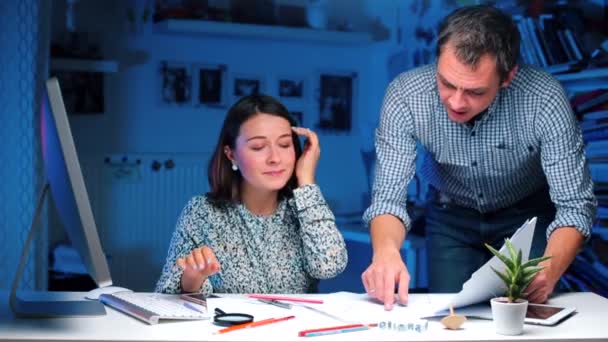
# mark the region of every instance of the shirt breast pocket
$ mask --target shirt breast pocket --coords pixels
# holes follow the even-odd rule
[[[470,170],[469,171],[470,166],[466,159],[466,154],[462,153],[457,153],[453,151],[447,150],[449,151],[442,151],[442,153],[435,155],[436,165],[440,172],[441,173],[449,174],[453,177],[460,178],[468,178]]]
[[[529,157],[529,151],[523,148],[509,147],[493,147],[489,150],[490,169],[491,169],[499,173],[509,173],[523,168]]]

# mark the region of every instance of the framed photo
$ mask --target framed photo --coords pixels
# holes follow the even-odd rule
[[[357,74],[353,72],[347,73],[321,72],[319,76],[319,120],[317,124],[317,128],[324,130],[346,132],[350,131],[352,126],[352,120],[353,104]]]
[[[214,65],[198,64],[194,66],[196,105],[217,106],[222,107],[226,105],[227,95],[227,65]]]
[[[191,68],[188,64],[180,62],[174,62],[162,60],[159,65],[161,103],[168,105],[176,105],[181,106],[191,104],[192,94],[192,73]]]
[[[104,74],[99,72],[65,71],[50,71],[57,78],[61,87],[67,113],[71,115],[92,114],[103,114],[105,110],[104,101]]]
[[[264,83],[262,78],[260,77],[248,75],[234,75],[233,79],[232,88],[232,93],[235,103],[239,99],[244,96],[255,94],[260,94],[264,92]]]
[[[278,90],[277,92],[279,97],[286,98],[300,99],[304,98],[305,94],[305,82],[304,78],[279,77],[277,81]]]
[[[290,111],[291,116],[293,117],[296,122],[296,126],[300,127],[304,127],[303,116],[303,112],[299,110],[292,110],[294,111]]]

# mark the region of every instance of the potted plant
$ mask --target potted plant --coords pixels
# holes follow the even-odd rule
[[[509,239],[505,239],[505,244],[509,254],[503,254],[489,245],[485,244],[488,249],[505,265],[505,270],[502,272],[492,267],[493,270],[506,285],[505,297],[498,297],[491,299],[492,314],[497,333],[505,335],[518,335],[522,333],[526,311],[528,306],[527,295],[524,291],[532,281],[538,272],[544,268],[538,264],[552,257],[551,256],[539,257],[523,262],[521,249],[516,251],[513,245]]]

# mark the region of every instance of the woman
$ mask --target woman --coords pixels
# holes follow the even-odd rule
[[[194,197],[183,210],[171,242],[166,263],[156,288],[156,292],[175,293],[190,292],[217,293],[308,293],[317,291],[318,279],[331,278],[343,271],[347,262],[347,254],[343,238],[337,229],[334,217],[314,180],[320,150],[317,135],[308,129],[293,127],[295,123],[284,106],[270,96],[252,95],[243,98],[230,109],[223,125],[219,140],[209,165],[208,175],[211,191],[205,196]],[[308,139],[303,152],[301,149],[298,135]]]

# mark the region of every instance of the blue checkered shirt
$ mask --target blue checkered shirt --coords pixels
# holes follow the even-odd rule
[[[575,226],[585,237],[589,237],[597,205],[593,192],[593,186],[586,160],[581,132],[563,89],[559,82],[546,73],[528,66],[522,66],[509,86],[501,89],[486,113],[472,124],[458,124],[449,119],[438,93],[435,65],[428,65],[401,74],[388,86],[375,139],[377,157],[372,202],[362,217],[367,224],[377,215],[390,214],[400,218],[409,230],[411,224],[406,209],[407,186],[415,171],[416,146],[419,141],[425,151],[420,175],[456,204],[486,213],[510,206],[548,184],[551,198],[557,209],[556,217],[547,229],[547,237],[557,228],[564,226]]]

